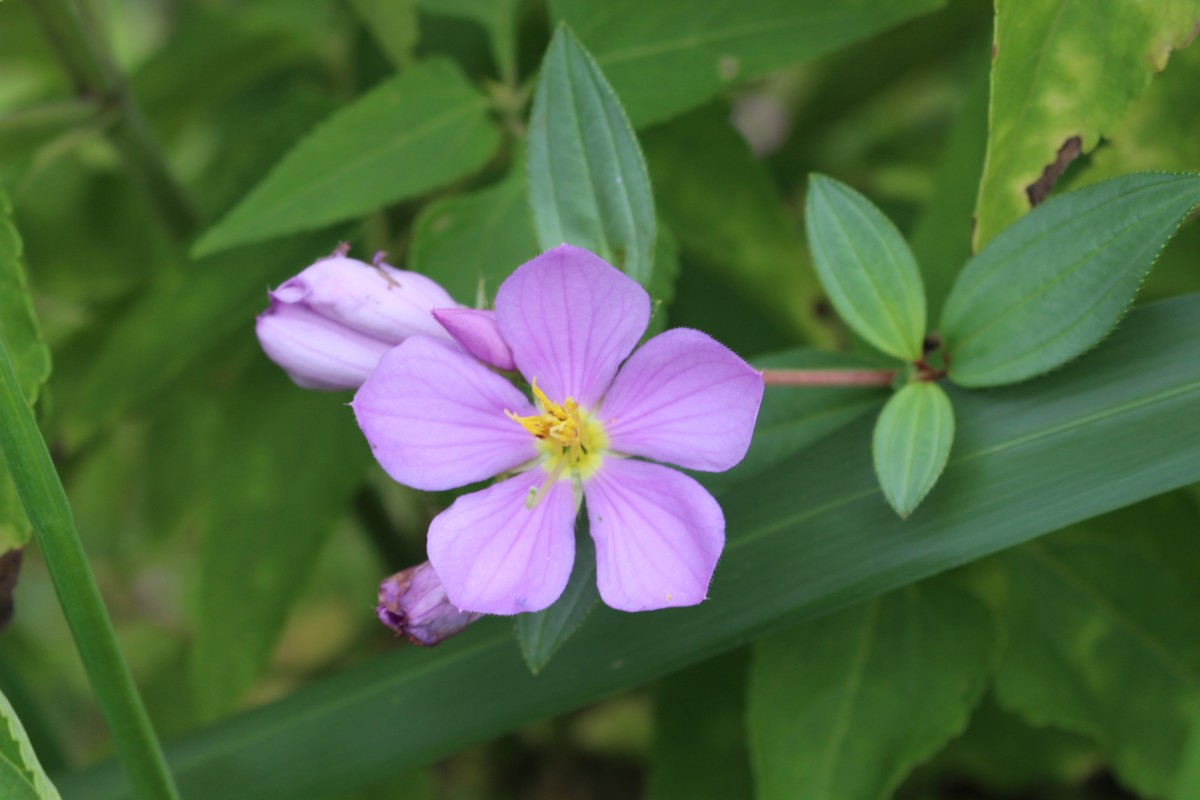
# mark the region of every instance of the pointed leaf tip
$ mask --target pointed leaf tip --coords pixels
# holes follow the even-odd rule
[[[877,421],[873,439],[873,455],[876,474],[886,499],[900,517],[907,518],[934,486],[946,465],[954,436],[954,415],[950,398],[938,384],[931,382],[914,382],[905,386],[889,399]]]

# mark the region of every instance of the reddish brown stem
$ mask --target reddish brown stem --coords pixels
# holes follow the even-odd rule
[[[808,370],[786,369],[763,369],[763,382],[769,386],[857,387],[866,386],[890,386],[897,374],[895,370]]]

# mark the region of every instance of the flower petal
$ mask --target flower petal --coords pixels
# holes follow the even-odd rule
[[[516,369],[511,350],[501,335],[496,322],[494,311],[463,308],[445,308],[432,311],[434,317],[451,336],[469,353],[485,363],[502,370],[510,371]]]
[[[527,379],[536,380],[552,401],[561,403],[570,395],[586,408],[594,408],[611,381],[622,361],[628,356],[646,328],[650,313],[649,296],[637,283],[590,252],[564,244],[542,254],[520,267],[501,285],[496,298],[497,321],[502,335],[512,350],[516,366]]]
[[[642,461],[609,458],[584,485],[591,534],[596,546],[598,587],[605,604],[627,612],[697,604],[704,599],[724,543],[724,516],[715,499],[693,479],[673,469]]]
[[[762,375],[734,353],[702,332],[681,328],[667,331],[649,340],[624,364],[596,413],[604,425],[611,450],[706,471],[725,471],[740,462],[748,449],[764,390]]]
[[[353,389],[360,386],[380,359],[393,345],[325,318],[302,305],[292,305],[272,299],[270,307],[257,318],[256,334],[265,353],[276,363],[283,367],[295,383],[303,388],[329,390]]]
[[[526,507],[527,494],[548,476],[544,470],[536,468],[480,491],[461,497],[431,522],[428,537],[428,555],[453,604],[464,611],[505,615],[542,610],[552,604],[563,592],[573,566],[575,542],[573,530],[576,508],[570,481],[557,480],[533,510]]]
[[[536,457],[535,439],[518,424],[505,416],[505,409],[524,416],[535,413],[528,399],[513,385],[452,344],[420,336],[411,338],[388,352],[363,384],[351,405],[377,460],[396,482],[418,489],[435,491],[458,487],[491,477]]]

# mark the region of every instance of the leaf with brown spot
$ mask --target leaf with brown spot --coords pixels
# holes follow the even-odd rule
[[[1026,193],[1032,206],[1037,206],[1047,198],[1058,179],[1070,164],[1082,153],[1082,138],[1077,135],[1069,138],[1059,149],[1055,160],[1046,166],[1038,180],[1026,187]]]

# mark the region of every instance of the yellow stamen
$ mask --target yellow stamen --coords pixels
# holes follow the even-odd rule
[[[606,445],[607,439],[599,422],[584,410],[573,397],[568,397],[560,404],[552,401],[538,385],[535,378],[531,384],[536,405],[540,413],[528,416],[520,416],[508,410],[504,413],[537,439],[546,458],[542,465],[551,476],[542,487],[531,491],[527,503],[534,507],[552,483],[565,472],[581,478],[589,477],[600,464],[600,452]]]

